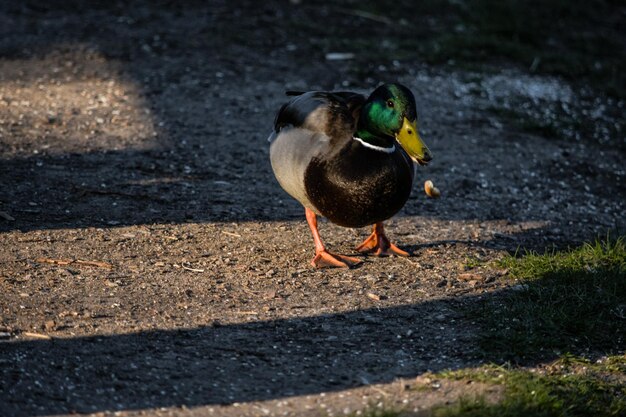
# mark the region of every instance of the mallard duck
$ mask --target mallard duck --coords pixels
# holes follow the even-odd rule
[[[372,234],[356,248],[358,252],[380,256],[398,255],[409,256],[407,252],[392,244],[385,234],[383,222],[397,213],[409,198],[415,173],[416,164],[425,165],[433,158],[418,133],[415,99],[410,90],[401,84],[385,84],[375,89],[369,97],[353,92],[286,92],[293,98],[282,106],[276,115],[273,131],[270,136],[270,158],[273,171],[281,187],[304,206],[306,218],[311,230],[315,245],[315,256],[311,262],[315,267],[351,267],[361,262],[358,258],[327,252],[318,232],[317,219],[319,215],[340,226],[355,228],[373,225]]]

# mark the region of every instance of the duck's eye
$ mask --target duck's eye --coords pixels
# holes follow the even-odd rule
[[[393,108],[394,106],[394,102],[392,100],[388,100],[386,104],[387,104],[388,107]]]

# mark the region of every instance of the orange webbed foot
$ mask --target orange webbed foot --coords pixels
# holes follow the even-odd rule
[[[319,252],[318,252],[311,262],[312,265],[317,268],[325,268],[332,267],[349,268],[363,262],[357,258],[336,254],[324,250]]]
[[[360,252],[376,256],[391,256],[393,255],[407,257],[411,255],[390,242],[384,232],[383,223],[378,223],[374,225],[372,234],[360,245],[355,249]]]
[[[311,230],[315,244],[315,256],[310,263],[317,268],[327,268],[332,267],[349,268],[363,262],[357,258],[332,253],[326,250],[322,242],[318,231],[316,214],[310,208],[305,208],[306,218]]]

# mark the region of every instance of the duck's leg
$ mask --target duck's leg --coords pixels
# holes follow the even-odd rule
[[[313,236],[315,244],[315,256],[310,263],[317,268],[332,267],[341,267],[348,268],[361,262],[359,259],[342,255],[334,254],[326,250],[321,240],[317,226],[317,221],[316,214],[308,208],[305,208],[306,218]]]
[[[355,249],[360,252],[371,254],[375,256],[388,256],[395,255],[407,257],[409,253],[399,248],[390,242],[384,231],[383,223],[379,222],[374,225],[372,234],[360,245]]]

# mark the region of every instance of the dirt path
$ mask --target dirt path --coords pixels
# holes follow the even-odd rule
[[[424,409],[485,388],[428,381],[437,388],[427,393],[412,389],[421,373],[499,360],[481,356],[474,338],[478,322],[464,314],[465,306],[510,290],[501,272],[488,266],[469,271],[473,263],[484,264],[518,248],[541,249],[590,239],[609,230],[624,230],[625,174],[621,147],[607,146],[599,138],[557,139],[526,133],[491,111],[523,103],[529,111],[567,107],[582,112],[598,106],[580,99],[579,92],[559,80],[525,75],[512,69],[488,74],[427,67],[412,59],[379,69],[377,80],[359,73],[350,61],[326,61],[316,39],[293,34],[287,22],[304,21],[313,9],[290,4],[242,5],[235,8],[213,1],[211,6],[151,7],[138,3],[123,13],[119,7],[60,7],[2,6],[0,13],[0,171],[0,415],[25,416],[82,413],[126,415],[301,415],[340,414],[381,402]],[[436,158],[421,172],[412,198],[387,228],[400,246],[414,251],[412,258],[368,259],[356,270],[316,271],[309,266],[313,248],[301,207],[280,189],[270,171],[266,138],[285,89],[367,89],[383,80],[399,80],[416,92],[423,135]],[[322,224],[322,236],[332,248],[348,254],[369,232]],[[440,200],[427,200],[419,184],[432,178],[444,194]],[[321,11],[319,16],[343,24],[357,18]],[[614,123],[602,112],[593,123]]]

